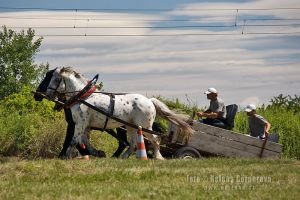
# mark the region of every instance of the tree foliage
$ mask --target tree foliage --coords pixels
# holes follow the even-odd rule
[[[42,38],[35,39],[35,31],[29,28],[26,32],[23,30],[19,32],[16,32],[3,26],[3,30],[0,33],[0,100],[8,96],[13,93],[20,92],[25,84],[26,85],[32,87],[36,86],[40,79],[45,73],[48,69],[48,64],[44,65],[43,64],[39,65],[34,64],[34,56],[39,50],[42,40]]]
[[[293,96],[289,95],[285,96],[282,94],[281,94],[271,99],[269,107],[278,108],[282,108],[293,111],[296,113],[300,111],[300,96],[296,95]]]

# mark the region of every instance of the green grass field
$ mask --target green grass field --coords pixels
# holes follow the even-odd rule
[[[114,159],[92,159],[88,161],[82,160],[71,160],[67,161],[52,159],[30,160],[19,160],[15,158],[0,158],[0,200],[11,199],[86,199],[299,199],[300,195],[300,160],[248,160],[219,158],[198,160],[173,160],[159,161],[153,160],[141,161],[132,157],[128,160]]]
[[[65,161],[50,158],[57,157],[61,149],[65,134],[66,124],[62,113],[53,112],[51,103],[46,101],[38,103],[32,99],[32,95],[29,90],[0,101],[0,200],[31,199],[73,199],[177,199],[294,199],[300,199],[300,149],[299,102],[294,110],[284,107],[276,107],[261,108],[259,113],[266,117],[272,124],[272,131],[280,134],[280,142],[283,146],[282,160],[260,160],[215,158],[199,160],[174,160],[158,161],[154,160],[144,161],[136,160],[133,155],[129,160],[113,159],[93,159],[86,161],[77,159]],[[109,158],[118,146],[117,141],[107,134],[94,130],[91,134],[91,142],[94,147],[105,151]],[[244,112],[237,113],[235,131],[247,134],[247,118]],[[192,109],[178,102],[173,105],[169,105],[172,109],[181,108],[191,115]]]

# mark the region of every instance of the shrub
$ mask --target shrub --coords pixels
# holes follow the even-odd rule
[[[61,145],[65,130],[63,114],[53,111],[53,103],[48,101],[36,102],[28,87],[26,87],[19,93],[13,94],[0,101],[0,146],[1,144],[0,154],[8,156],[17,156],[36,157],[40,156],[47,157],[51,157],[55,154],[57,154]]]

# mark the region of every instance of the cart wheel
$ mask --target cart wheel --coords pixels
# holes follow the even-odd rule
[[[186,159],[201,158],[201,156],[199,152],[195,148],[187,146],[183,147],[177,150],[174,155],[175,155],[175,158]]]

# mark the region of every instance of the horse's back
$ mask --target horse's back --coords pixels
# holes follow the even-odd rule
[[[144,96],[140,94],[134,94],[114,95],[114,101],[112,96],[101,94],[94,94],[85,101],[99,108],[109,114],[112,112],[114,117],[118,118],[127,122],[142,126],[146,128],[150,128],[155,119],[156,113],[155,107],[151,100]],[[92,126],[98,127],[98,125],[101,129],[104,125],[106,120],[106,116],[92,109],[86,108],[90,111],[87,111],[87,116]],[[115,128],[120,126],[120,123],[113,120],[109,120],[107,128]]]
[[[141,123],[137,125],[144,125],[149,126],[149,123],[151,123],[151,127],[156,115],[156,113],[155,108],[151,100],[144,96],[140,94],[126,94],[124,95],[119,95],[115,96],[115,110],[114,114],[119,117],[127,119],[129,122],[136,123]]]
[[[115,96],[115,108],[126,109],[126,110],[137,111],[146,111],[150,110],[155,109],[155,108],[151,100],[148,98],[140,94],[127,94],[123,95],[119,95]]]

